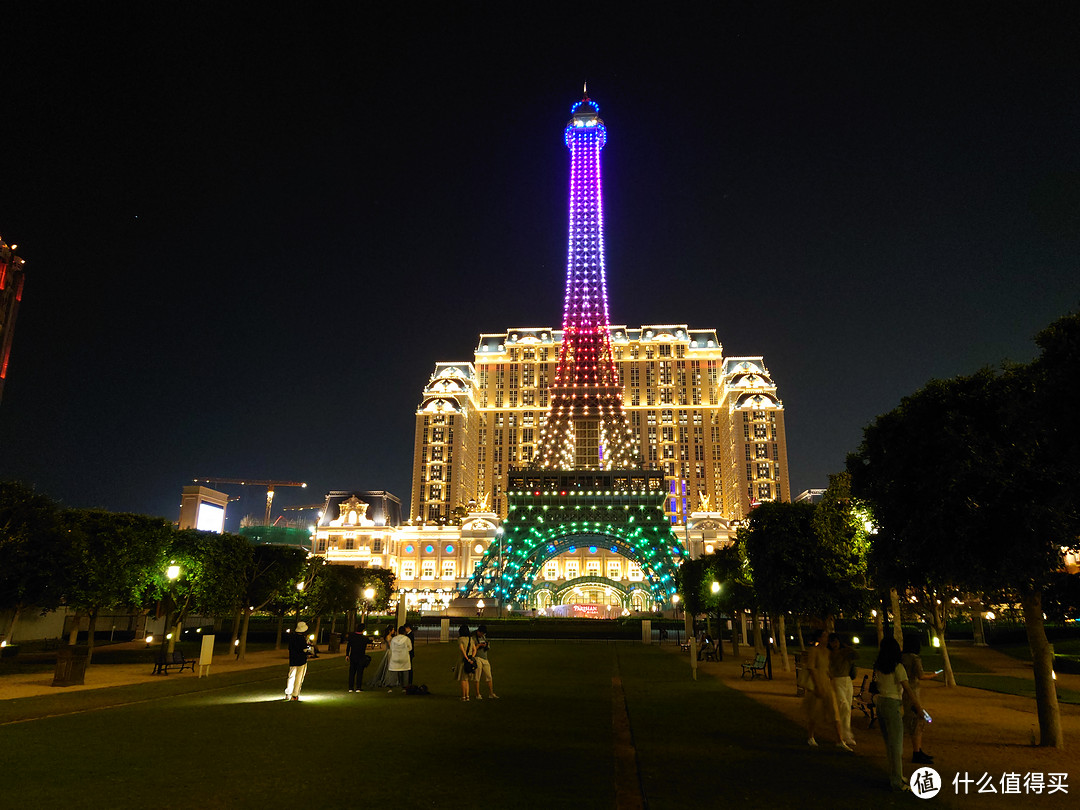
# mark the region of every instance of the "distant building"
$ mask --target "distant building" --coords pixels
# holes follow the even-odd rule
[[[825,490],[826,489],[808,489],[798,494],[793,501],[798,502],[807,502],[812,504],[816,504],[822,500]]]
[[[0,399],[1,401],[7,375],[17,311],[21,301],[25,279],[24,260],[15,254],[16,245],[8,245],[0,237]]]

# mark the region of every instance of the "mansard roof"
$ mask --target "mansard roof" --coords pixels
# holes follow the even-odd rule
[[[322,516],[317,526],[325,527],[338,518],[341,504],[354,496],[358,501],[368,504],[366,518],[371,520],[376,527],[399,527],[402,523],[400,498],[387,491],[363,491],[346,490],[344,491],[328,491]]]

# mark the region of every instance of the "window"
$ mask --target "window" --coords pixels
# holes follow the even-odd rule
[[[415,563],[412,561],[406,561],[402,563],[401,572],[402,579],[411,580],[415,578]]]
[[[442,579],[447,580],[454,580],[456,577],[456,566],[454,560],[448,560],[442,562]]]
[[[576,560],[569,560],[565,563],[566,575],[566,579],[573,579],[578,577],[579,567],[579,562]]]
[[[382,539],[377,538],[372,541],[372,553],[382,553]]]
[[[609,579],[616,580],[621,579],[621,564],[617,561],[608,561],[608,571],[607,575]]]
[[[628,579],[632,581],[643,581],[643,574],[639,565],[634,562],[628,562]]]
[[[586,575],[599,577],[601,569],[599,560],[586,560]]]
[[[426,560],[422,562],[421,579],[429,580],[435,578],[435,562],[432,560]]]
[[[553,581],[558,579],[558,564],[554,561],[550,561],[545,565],[544,574],[545,581]]]

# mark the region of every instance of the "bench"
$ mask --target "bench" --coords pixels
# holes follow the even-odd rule
[[[170,668],[177,668],[179,672],[183,672],[185,668],[189,669],[194,675],[196,661],[192,659],[186,659],[182,651],[177,649],[170,653],[160,653],[155,660],[154,666],[153,675],[161,674],[168,675]]]
[[[876,720],[876,708],[874,704],[873,697],[868,688],[869,675],[864,675],[859,692],[853,696],[852,704],[853,708],[859,709],[869,720],[868,728],[873,728]]]
[[[748,659],[743,661],[742,668],[742,678],[751,680],[759,676],[765,677],[766,673],[766,656],[762,654],[758,654],[753,660]]]

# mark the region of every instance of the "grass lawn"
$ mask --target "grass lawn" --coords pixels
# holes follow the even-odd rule
[[[829,747],[807,748],[803,728],[709,677],[691,681],[684,657],[634,643],[501,643],[496,638],[491,652],[499,700],[461,702],[449,670],[457,653],[453,645],[425,645],[417,648],[415,681],[429,684],[431,697],[410,697],[378,691],[347,694],[345,662],[339,658],[312,661],[300,703],[282,701],[285,667],[0,702],[0,728],[5,760],[4,807],[133,808],[181,804],[213,808],[350,807],[357,805],[457,808],[473,803],[492,808],[614,808],[617,773],[630,775],[620,787],[646,799],[651,810],[753,803],[802,805],[815,785],[843,785],[826,794],[829,809],[910,806],[911,797],[888,794],[879,764]],[[619,715],[629,718],[629,730],[619,726]]]

